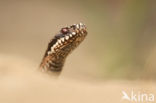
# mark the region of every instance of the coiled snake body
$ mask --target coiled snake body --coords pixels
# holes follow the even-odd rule
[[[75,24],[67,27],[62,28],[59,33],[55,35],[53,39],[49,42],[48,47],[46,51],[44,56],[40,65],[40,70],[46,72],[51,72],[60,73],[61,69],[62,70],[65,60],[69,53],[73,50],[83,41],[87,34],[86,27],[84,24],[80,23],[79,24]]]

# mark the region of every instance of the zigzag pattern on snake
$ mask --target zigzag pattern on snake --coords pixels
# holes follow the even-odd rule
[[[71,51],[72,51],[83,41],[87,34],[86,26],[84,24],[80,23],[78,24],[76,24],[62,28],[61,29],[58,34],[56,34],[50,42],[49,41],[48,47],[46,51],[44,56],[40,65],[40,70],[44,72],[51,72],[60,73],[60,72],[62,69],[65,62],[66,58]]]

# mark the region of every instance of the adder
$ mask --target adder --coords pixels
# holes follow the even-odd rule
[[[78,24],[73,24],[73,25],[61,28],[61,29],[58,34],[55,35],[52,40],[50,40],[49,44],[41,63],[39,69],[40,70],[44,72],[51,73],[60,74],[61,71],[63,67],[67,56],[84,40],[87,35],[87,32],[85,24],[80,23]]]

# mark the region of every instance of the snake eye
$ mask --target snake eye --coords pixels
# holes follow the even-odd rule
[[[66,34],[70,31],[69,30],[68,28],[62,28],[61,31],[61,33]]]

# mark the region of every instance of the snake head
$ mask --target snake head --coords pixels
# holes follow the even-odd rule
[[[51,54],[55,52],[55,53],[63,50],[64,51],[69,52],[79,45],[84,39],[86,37],[87,33],[86,27],[85,24],[79,23],[80,24],[76,24],[62,28],[58,34],[56,35],[55,36],[53,40],[51,41],[52,43],[53,44],[49,45],[51,48],[51,50],[49,50],[48,54]]]
[[[59,40],[63,42],[61,43],[64,43],[64,41],[68,44],[75,43],[73,42],[77,43],[75,42],[80,42],[84,39],[87,34],[86,27],[84,24],[80,23],[79,24],[75,24],[68,27],[65,27],[60,30],[60,35],[56,35],[56,38],[61,39]]]

